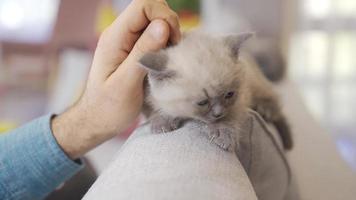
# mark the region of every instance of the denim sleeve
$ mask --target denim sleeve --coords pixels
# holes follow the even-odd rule
[[[49,115],[33,121],[23,126],[8,133],[0,134],[0,200],[28,199],[42,199],[57,187],[78,172],[83,166],[80,160],[76,162],[70,159],[62,150],[57,143],[52,133],[50,125],[51,116]]]

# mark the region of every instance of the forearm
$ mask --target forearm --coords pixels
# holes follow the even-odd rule
[[[122,130],[115,126],[110,128],[104,125],[104,121],[98,120],[102,118],[101,113],[95,109],[91,109],[85,106],[82,106],[77,103],[77,104],[65,112],[55,117],[52,121],[52,127],[54,136],[59,144],[63,150],[70,158],[74,159],[78,158],[86,153],[90,150],[119,133]]]
[[[82,168],[82,164],[73,161],[63,152],[53,136],[50,125],[51,116],[46,116],[30,122],[30,123],[4,135],[0,135],[0,199],[39,199],[43,198],[62,183],[71,177]]]

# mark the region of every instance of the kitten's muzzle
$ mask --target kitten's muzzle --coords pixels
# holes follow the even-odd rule
[[[209,115],[207,118],[206,117],[204,121],[206,121],[206,123],[213,123],[218,122],[218,121],[226,116],[225,114],[220,114],[222,115],[216,116]]]
[[[225,110],[226,110],[223,106],[219,104],[214,104],[216,105],[213,105],[211,109],[210,114],[214,120],[217,120],[223,118],[225,115]]]
[[[224,116],[223,113],[213,113],[212,115],[215,119],[219,119],[223,117]]]

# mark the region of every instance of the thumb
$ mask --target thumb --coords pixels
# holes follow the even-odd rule
[[[166,47],[167,42],[170,34],[170,30],[168,24],[163,20],[158,19],[153,21],[152,21],[143,33],[134,46],[132,50],[127,58],[115,73],[121,73],[120,70],[127,70],[135,74],[128,74],[126,74],[130,76],[136,74],[139,74],[143,76],[146,74],[144,69],[140,67],[137,63],[140,58],[146,53],[152,51],[156,51]]]

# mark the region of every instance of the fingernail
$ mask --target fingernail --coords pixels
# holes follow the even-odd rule
[[[152,37],[156,40],[162,40],[162,39],[164,35],[164,28],[161,23],[156,22],[152,22],[149,26],[149,32]]]

